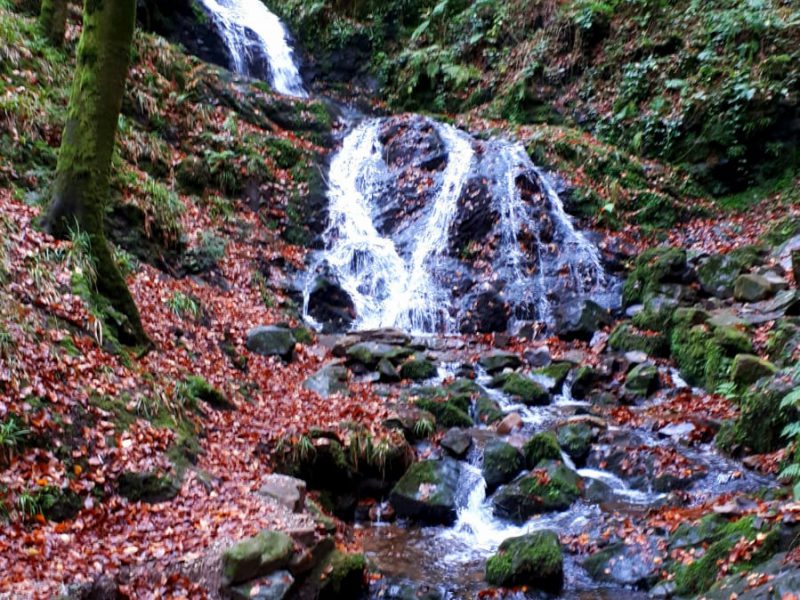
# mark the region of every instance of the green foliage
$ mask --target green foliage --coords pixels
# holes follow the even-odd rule
[[[785,466],[780,475],[782,478],[790,480],[796,483],[800,484],[800,454],[796,450],[797,447],[800,442],[800,420],[793,420],[785,426],[781,434],[789,443],[794,445],[795,451],[791,455],[791,462]],[[782,398],[780,405],[781,410],[791,410],[796,415],[800,415],[800,387],[797,387]],[[800,366],[795,366],[793,376],[796,381],[800,377]],[[800,500],[800,485],[795,487],[795,497]]]
[[[9,464],[17,452],[25,443],[31,431],[26,428],[21,418],[16,415],[11,414],[2,422],[0,422],[0,464]]]
[[[196,319],[203,315],[202,307],[199,301],[191,296],[176,290],[172,295],[167,302],[171,312],[177,316],[183,318],[188,317]]]

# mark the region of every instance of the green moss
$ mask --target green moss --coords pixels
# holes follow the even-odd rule
[[[168,501],[176,497],[180,490],[180,485],[173,477],[151,473],[124,472],[118,480],[118,493],[132,502],[156,503]]]
[[[422,359],[412,359],[402,364],[400,370],[400,374],[403,379],[409,379],[413,381],[419,381],[435,377],[437,373],[437,368],[432,362]]]
[[[770,359],[778,365],[782,367],[787,367],[794,363],[794,355],[800,345],[800,319],[794,318],[788,318],[777,321],[774,329],[770,332],[767,344],[767,351]]]
[[[659,284],[671,282],[679,278],[686,268],[686,254],[684,250],[676,248],[652,248],[643,252],[636,262],[623,287],[623,299],[626,304],[631,304],[645,301],[658,293]]]
[[[609,346],[614,349],[624,352],[635,351],[645,352],[648,356],[657,357],[663,357],[669,354],[669,338],[662,332],[661,328],[645,331],[639,329],[629,322],[621,322],[614,330],[609,338]]]
[[[556,435],[552,432],[543,432],[534,435],[523,447],[523,454],[529,469],[535,468],[542,460],[561,460],[561,450]]]
[[[415,401],[417,407],[427,411],[434,415],[438,426],[443,428],[458,427],[469,427],[473,425],[473,421],[467,413],[456,405],[448,401],[440,401],[422,398]]]
[[[535,375],[539,375],[553,380],[553,389],[558,390],[561,388],[569,373],[572,368],[572,364],[567,362],[555,362],[548,366],[536,369],[531,372]]]
[[[747,390],[742,397],[740,414],[735,423],[732,437],[735,442],[743,445],[757,453],[771,452],[784,446],[785,441],[780,434],[788,424],[798,419],[796,410],[789,407],[781,408],[781,400],[796,387],[790,376],[780,373],[770,378],[760,380]],[[730,439],[722,442],[730,445]]]
[[[478,422],[487,425],[492,424],[503,419],[504,414],[497,402],[485,396],[481,396],[476,400],[475,412]]]
[[[527,405],[544,405],[549,403],[550,399],[549,393],[539,384],[527,377],[518,373],[511,373],[506,376],[502,386],[502,392]]]
[[[678,565],[675,570],[676,594],[681,595],[697,595],[709,590],[716,580],[718,573],[718,563],[727,559],[736,543],[743,538],[753,540],[762,530],[763,526],[757,526],[755,517],[751,516],[723,525],[713,532],[713,522],[706,523],[706,527],[709,531],[706,537],[714,541],[700,558],[688,565]],[[751,567],[765,561],[776,551],[780,536],[777,528],[766,530],[766,535],[758,549],[750,558],[747,564],[735,565],[734,572]]]
[[[490,557],[486,564],[486,579],[492,586],[511,587],[522,585],[530,585],[552,591],[558,591],[563,583],[563,556],[557,534],[551,531],[541,531],[519,537],[507,539],[500,546],[496,555]]]

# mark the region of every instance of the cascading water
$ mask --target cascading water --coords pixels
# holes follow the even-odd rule
[[[266,60],[269,66],[269,77],[271,85],[277,92],[297,97],[307,97],[299,70],[294,59],[294,52],[288,41],[288,33],[280,19],[268,9],[261,0],[200,0],[216,24],[231,55],[233,69],[242,74],[252,74],[254,64]]]
[[[308,303],[319,273],[332,280],[350,297],[355,315],[353,330],[392,326],[418,333],[451,333],[470,330],[466,320],[479,311],[487,296],[494,304],[494,312],[505,311],[500,323],[529,320],[552,321],[550,296],[579,300],[587,296],[605,304],[609,299],[606,279],[597,249],[574,227],[546,176],[533,164],[521,144],[500,140],[481,142],[451,126],[410,116],[419,131],[432,130],[424,139],[435,148],[427,163],[406,170],[403,156],[391,163],[390,134],[407,125],[388,119],[371,119],[352,129],[331,163],[329,189],[330,225],[324,237],[326,248],[318,257],[306,290],[306,316],[315,317]],[[463,237],[468,244],[477,244],[478,260],[465,260],[472,247],[457,247]],[[411,191],[398,199],[396,190],[406,187]],[[473,237],[471,229],[478,228],[483,239]],[[386,213],[401,213],[394,221]]]

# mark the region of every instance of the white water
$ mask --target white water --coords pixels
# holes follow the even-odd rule
[[[450,330],[454,325],[449,309],[449,292],[437,284],[431,275],[446,244],[448,232],[456,210],[456,201],[471,166],[473,153],[469,137],[449,125],[437,125],[437,129],[444,141],[449,157],[443,176],[443,183],[423,224],[421,234],[416,236],[411,250],[402,257],[393,240],[379,234],[373,221],[374,199],[390,176],[382,155],[378,135],[380,120],[369,120],[354,129],[345,139],[341,149],[332,160],[329,178],[329,226],[324,238],[329,249],[322,257],[356,305],[358,318],[355,327],[360,330],[392,325],[413,332]]]
[[[294,53],[288,41],[288,33],[280,19],[268,9],[261,0],[200,0],[210,14],[223,37],[233,60],[233,69],[242,74],[249,74],[252,62],[261,56],[269,62],[270,82],[276,92],[297,97],[307,97],[299,71],[294,59]]]
[[[551,322],[551,310],[546,289],[555,277],[569,277],[568,289],[577,295],[590,296],[602,304],[607,282],[597,249],[574,227],[559,198],[544,174],[537,169],[521,144],[500,140],[489,142],[483,150],[483,159],[476,158],[477,141],[450,125],[431,122],[447,151],[447,161],[437,192],[424,209],[423,217],[411,225],[411,244],[400,251],[393,239],[380,234],[373,219],[381,213],[378,202],[388,186],[394,185],[393,173],[382,157],[383,148],[378,138],[381,119],[367,120],[348,134],[330,166],[329,195],[330,225],[324,237],[326,248],[314,266],[324,268],[353,299],[357,317],[352,329],[395,327],[414,333],[452,333],[458,331],[459,306],[439,276],[452,267],[453,258],[446,256],[451,227],[456,217],[458,199],[481,159],[483,171],[491,178],[492,201],[500,218],[497,225],[499,248],[491,268],[492,277],[505,281],[505,297],[524,314],[534,313],[538,321]],[[535,208],[523,196],[516,179],[529,176],[543,190],[542,207]],[[548,249],[540,238],[543,212],[552,225],[553,243]],[[522,244],[521,235],[533,238],[537,250],[531,254]]]

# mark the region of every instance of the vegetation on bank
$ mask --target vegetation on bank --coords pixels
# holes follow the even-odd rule
[[[686,0],[522,1],[408,0],[396,2],[361,1],[324,3],[308,0],[291,0],[272,7],[286,18],[312,62],[324,73],[349,81],[355,71],[375,81],[391,108],[455,113],[469,111],[519,124],[547,123],[578,126],[625,151],[685,166],[712,194],[729,193],[771,179],[797,168],[798,65],[800,61],[800,19],[790,4],[777,0]]]

